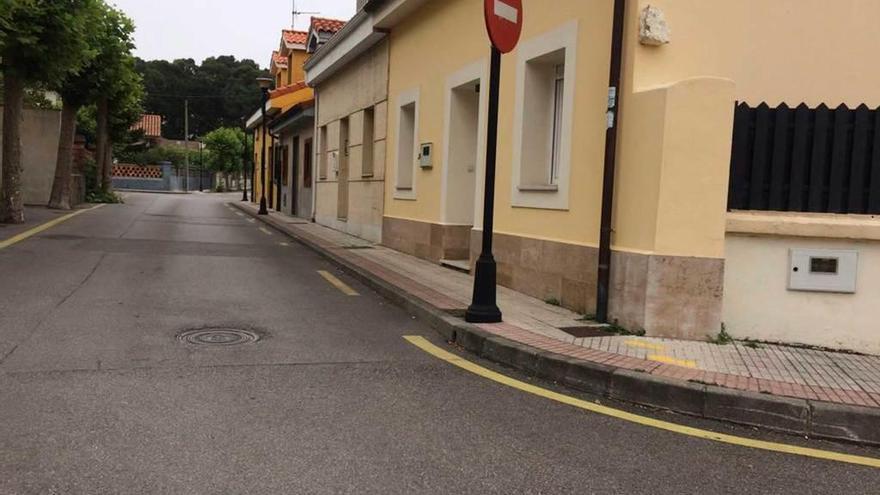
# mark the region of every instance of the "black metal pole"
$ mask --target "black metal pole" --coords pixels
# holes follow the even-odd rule
[[[620,89],[626,2],[625,0],[615,0],[614,6],[609,85],[608,125],[606,134],[601,211],[598,263],[596,318],[597,322],[604,323],[608,322],[609,295],[610,291],[611,247],[613,202],[617,137],[619,122],[621,93]]]
[[[261,157],[261,179],[260,204],[258,214],[261,215],[268,215],[266,196],[266,172],[265,168],[266,162],[266,128],[267,124],[266,119],[266,105],[268,101],[268,87],[262,90],[262,103],[261,107],[262,123],[261,148],[262,148]]]
[[[476,264],[472,303],[465,314],[466,322],[479,323],[496,323],[502,321],[502,314],[497,305],[496,283],[497,269],[492,252],[497,143],[501,60],[501,52],[493,46],[491,52],[490,78],[489,85],[489,107],[487,137],[482,249]]]
[[[248,148],[248,136],[246,124],[245,123],[244,132],[243,161],[242,165],[243,167],[242,177],[243,183],[243,195],[241,201],[246,202],[248,201],[248,192],[247,183],[248,171],[248,157],[249,153]]]
[[[199,190],[200,192],[204,191],[203,184],[203,144],[201,140],[199,142],[199,175],[200,173],[199,182]]]

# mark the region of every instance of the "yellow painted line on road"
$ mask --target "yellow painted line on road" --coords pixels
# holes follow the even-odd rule
[[[328,272],[323,270],[319,270],[318,273],[326,280],[332,285],[342,292],[348,296],[358,296],[359,294],[353,289],[338,278],[332,274]]]
[[[81,214],[104,206],[104,204],[99,204],[90,208],[77,210],[73,212],[44,223],[40,225],[0,242],[0,249],[4,249],[49,229],[57,225]]]
[[[759,440],[719,433],[660,420],[612,408],[552,391],[511,378],[473,363],[436,346],[422,336],[403,336],[407,341],[429,354],[450,364],[492,381],[538,396],[588,411],[645,426],[697,438],[738,446],[831,461],[871,467],[880,469],[880,459],[841,453],[786,444]]]
[[[247,221],[250,223],[255,223],[256,220],[252,218],[248,218]]]
[[[697,363],[693,360],[679,359],[671,357],[664,355],[648,355],[645,359],[661,362],[667,364],[675,365],[683,367],[693,368],[697,368]]]
[[[239,211],[234,211],[235,215],[239,216],[240,217],[244,217],[244,214]]]
[[[634,340],[628,340],[623,343],[627,346],[647,349],[657,351],[662,351],[666,348],[660,344],[656,344]]]
[[[259,227],[259,230],[263,233],[267,235],[272,235],[272,232],[267,229],[268,228],[263,227]]]
[[[286,242],[280,242],[279,245],[285,247],[289,247],[290,245],[290,243]]]

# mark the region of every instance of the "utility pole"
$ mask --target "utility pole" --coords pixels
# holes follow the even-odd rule
[[[184,181],[185,187],[185,191],[189,193],[189,152],[188,154],[189,149],[188,145],[189,141],[189,118],[188,103],[188,99],[185,99],[185,140],[184,138],[185,145],[184,150],[185,148],[184,158],[185,156],[185,177]]]

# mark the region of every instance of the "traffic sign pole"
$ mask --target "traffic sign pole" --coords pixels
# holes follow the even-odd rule
[[[493,242],[495,185],[500,81],[501,53],[493,44],[491,51],[489,90],[489,99],[485,180],[484,209],[481,253],[476,263],[472,303],[465,314],[465,321],[473,323],[496,323],[502,321],[502,314],[497,305],[496,283],[497,279],[497,266],[492,252]]]
[[[523,23],[523,15],[522,0],[484,0],[484,15],[487,31],[492,45],[490,57],[489,101],[488,116],[482,242],[481,253],[476,263],[472,303],[466,311],[465,320],[472,323],[496,323],[502,321],[502,314],[497,305],[497,266],[492,252],[493,242],[495,185],[499,104],[501,61],[501,53],[509,53],[516,47],[521,34]]]

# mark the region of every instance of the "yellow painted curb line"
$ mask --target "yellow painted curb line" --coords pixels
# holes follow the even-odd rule
[[[318,273],[326,280],[332,285],[342,292],[348,296],[358,296],[359,293],[329,272],[323,270],[319,270]]]
[[[840,453],[785,444],[734,436],[677,424],[631,413],[579,399],[539,387],[511,378],[478,365],[433,345],[422,336],[403,336],[407,341],[435,357],[479,376],[522,391],[584,410],[645,426],[702,439],[738,446],[857,465],[880,468],[880,459]]]
[[[77,210],[73,212],[42,224],[31,229],[16,235],[6,240],[0,242],[0,249],[5,249],[17,243],[25,240],[33,236],[51,228],[61,223],[81,214],[104,206],[104,204],[99,204],[90,208]]]

